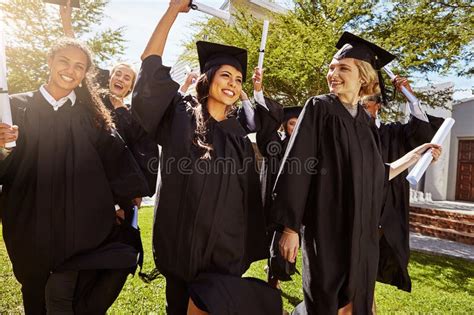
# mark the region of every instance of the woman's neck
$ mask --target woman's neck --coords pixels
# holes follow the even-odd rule
[[[226,105],[219,102],[214,101],[213,99],[209,98],[208,100],[207,107],[209,114],[218,122],[226,119],[226,110],[227,106]]]
[[[356,108],[359,100],[359,96],[356,94],[339,94],[337,95],[339,99],[346,107],[355,108]]]
[[[72,91],[73,90],[65,90],[55,86],[53,83],[52,85],[49,81],[44,87],[49,94],[57,101],[60,99],[65,97],[69,95]]]

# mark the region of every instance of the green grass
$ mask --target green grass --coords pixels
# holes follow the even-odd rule
[[[396,289],[387,285],[377,284],[376,291],[377,310],[379,314],[474,314],[474,264],[463,260],[429,255],[413,252],[410,265],[410,273],[412,277],[413,289],[411,294]],[[136,276],[129,278],[121,294],[108,313],[115,314],[146,313],[165,314],[165,282],[162,277],[149,284],[144,283]],[[19,313],[22,309],[20,287],[13,276],[10,262],[3,241],[0,241],[0,314],[11,313]],[[144,270],[149,271],[154,267],[151,250],[151,232],[153,209],[144,207],[141,211],[140,222],[145,252]],[[294,306],[302,300],[301,277],[296,275],[293,282],[282,283],[284,306],[286,310],[292,310]],[[265,279],[264,267],[265,261],[254,263],[246,275]]]

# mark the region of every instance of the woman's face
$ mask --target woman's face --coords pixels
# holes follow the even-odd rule
[[[286,128],[286,132],[288,136],[291,136],[296,125],[297,121],[298,118],[291,118],[287,121]]]
[[[80,49],[76,47],[67,47],[55,53],[48,61],[48,65],[50,69],[50,77],[49,84],[53,86],[56,89],[66,91],[71,91],[78,87],[79,85],[85,77],[87,69],[88,61],[87,55]]]
[[[338,60],[334,59],[331,61],[327,75],[327,80],[330,92],[339,95],[358,95],[362,84],[360,77],[359,71],[357,67],[353,58],[343,58],[345,59]]]
[[[112,94],[120,98],[124,98],[131,92],[133,85],[133,81],[135,76],[135,72],[127,66],[123,65],[118,65],[120,66],[115,67],[110,77],[109,82],[109,89]]]
[[[216,72],[210,86],[209,93],[209,99],[225,105],[230,106],[234,104],[239,98],[241,94],[242,88],[242,73],[238,70],[232,66],[228,65],[222,65]]]

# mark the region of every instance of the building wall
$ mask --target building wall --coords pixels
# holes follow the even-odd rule
[[[474,139],[474,97],[469,99],[462,100],[453,106],[452,116],[456,121],[451,132],[451,146],[449,154],[449,170],[447,179],[448,183],[447,200],[455,200],[457,173],[458,149],[459,140],[468,139]]]

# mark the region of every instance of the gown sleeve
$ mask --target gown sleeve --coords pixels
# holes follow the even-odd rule
[[[411,150],[424,143],[431,141],[436,132],[440,127],[445,119],[436,117],[429,115],[427,115],[429,122],[424,121],[412,116],[409,123],[405,125],[404,130],[404,138],[407,139],[406,144],[407,145],[406,150],[407,152]]]
[[[178,92],[179,84],[172,80],[169,72],[171,68],[163,66],[161,56],[151,55],[143,61],[132,98],[132,112],[146,132],[150,134],[155,141],[161,145],[163,137],[169,123],[171,123],[173,107],[177,104],[182,97]]]
[[[265,97],[265,106],[257,102],[256,111],[256,115],[259,122],[259,129],[257,133],[257,144],[259,149],[263,156],[267,158],[277,156],[281,159],[283,157],[284,151],[281,139],[277,132],[283,122],[284,114],[282,105],[271,99]],[[273,144],[271,148],[268,145]],[[278,149],[276,153],[274,149]]]
[[[148,186],[142,173],[134,158],[117,131],[112,131],[100,130],[97,142],[97,149],[99,154],[115,200],[119,202],[125,199],[130,200],[137,197],[145,196],[150,194]]]
[[[282,161],[280,169],[272,195],[273,203],[273,212],[275,216],[275,222],[298,232],[300,228],[303,218],[307,199],[313,177],[316,172],[315,168],[318,154],[318,144],[323,122],[320,101],[316,98],[311,98],[306,104],[302,112],[290,139],[285,155]]]
[[[148,184],[151,196],[155,193],[156,187],[157,176],[159,155],[157,146],[155,142],[151,137],[140,125],[132,115],[130,110],[122,106],[114,111],[116,128],[131,151],[141,170]]]

